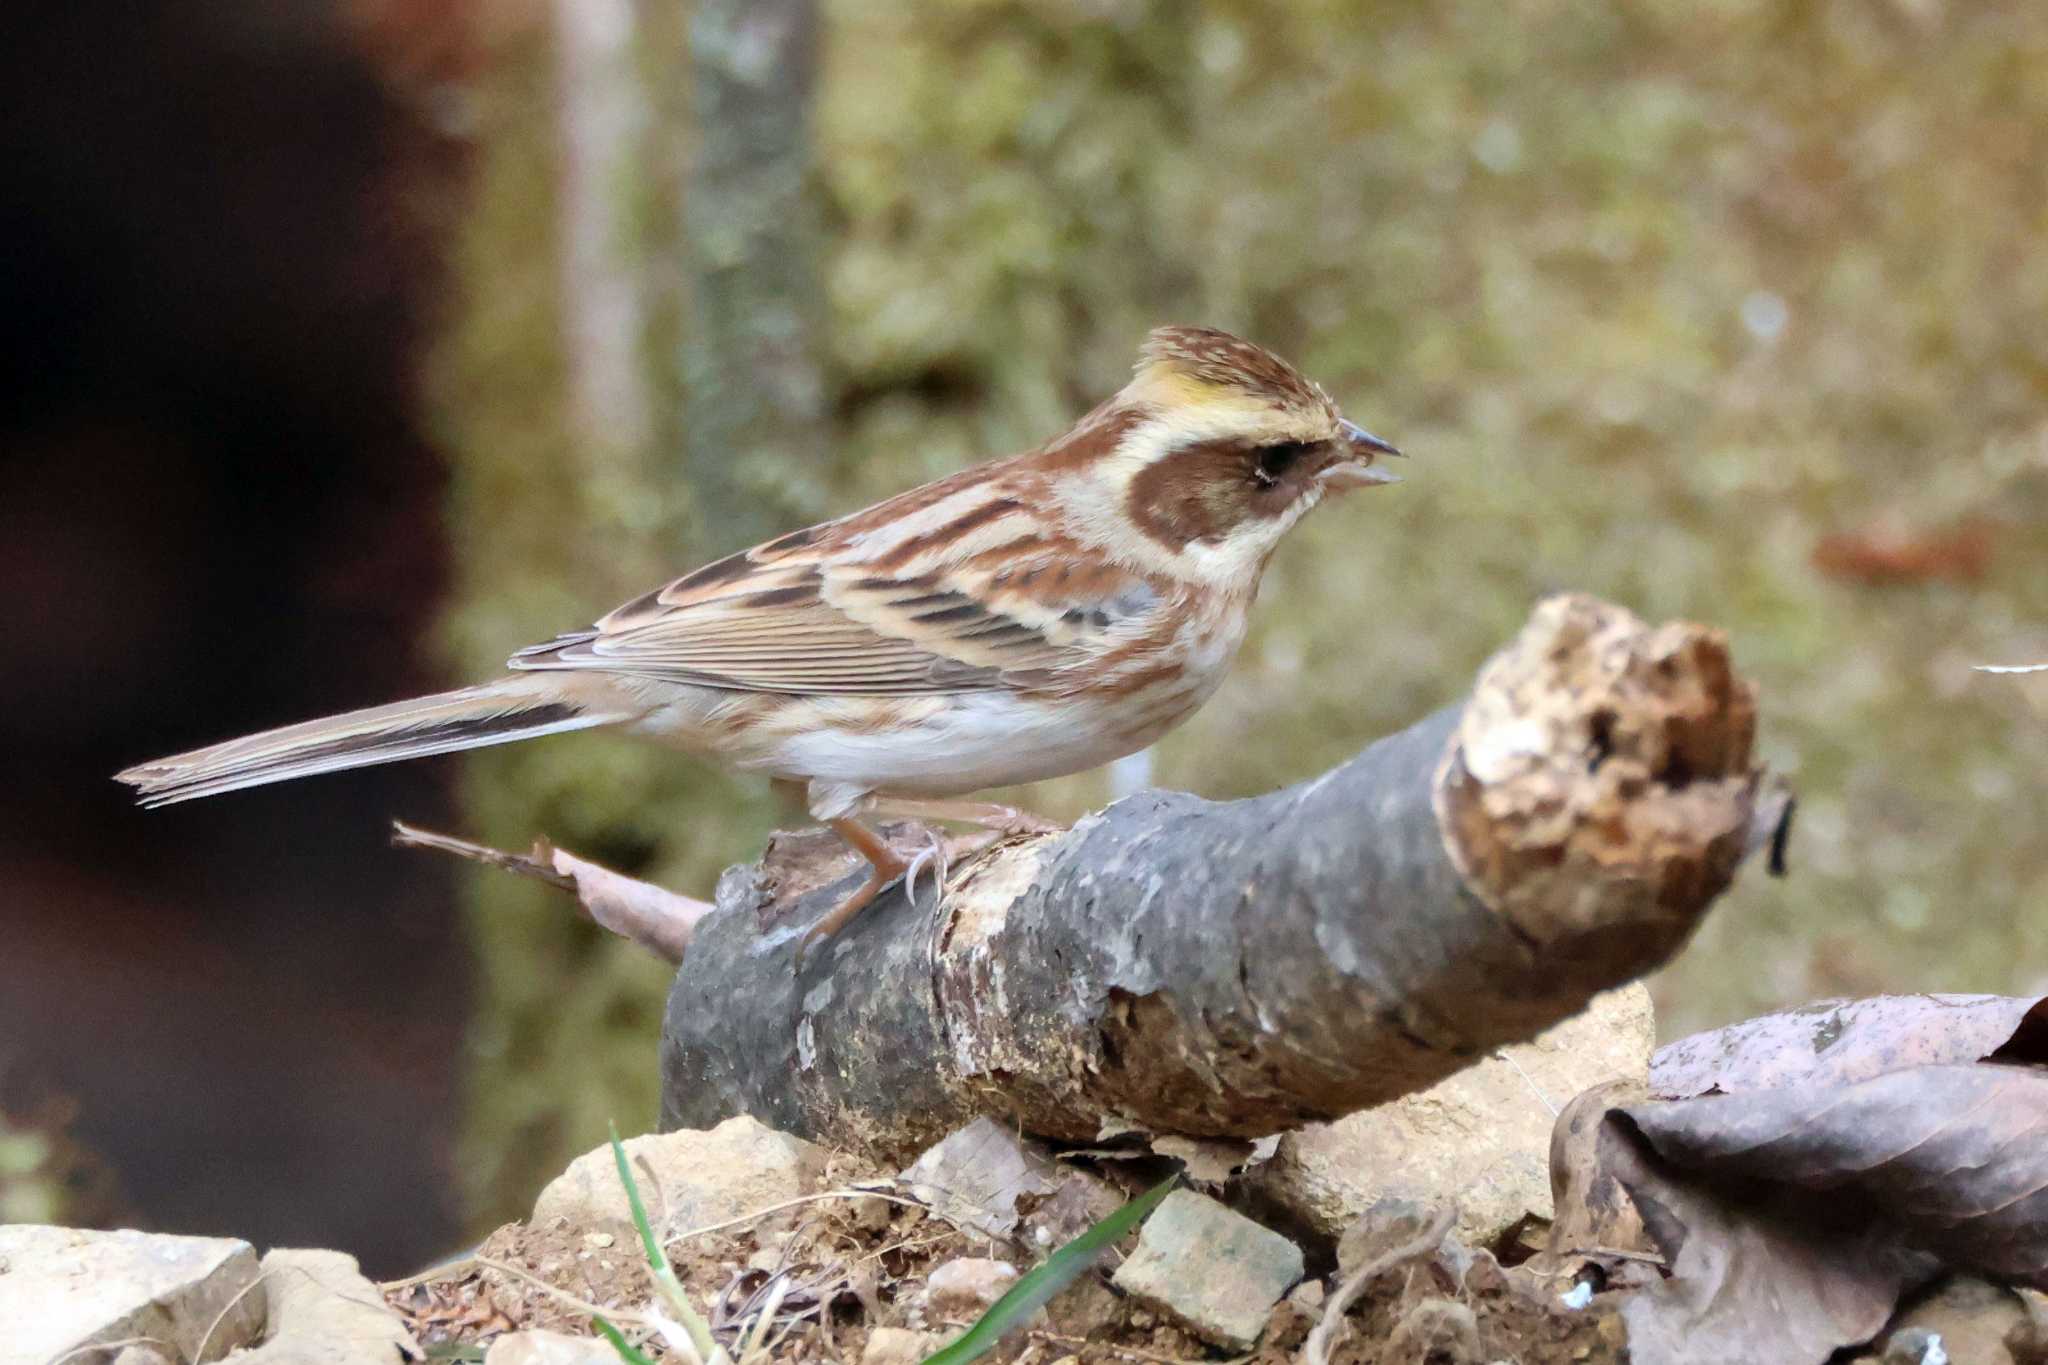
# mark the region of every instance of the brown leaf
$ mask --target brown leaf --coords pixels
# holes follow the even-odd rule
[[[1645,1098],[1641,1082],[1627,1079],[1608,1082],[1581,1092],[1560,1113],[1552,1129],[1549,1159],[1554,1216],[1539,1270],[1563,1272],[1573,1261],[1599,1251],[1637,1253],[1649,1248],[1641,1216],[1609,1165],[1602,1158],[1599,1141],[1611,1109]]]
[[[1736,1204],[1661,1161],[1617,1109],[1602,1129],[1599,1143],[1604,1170],[1629,1189],[1654,1239],[1671,1260],[1671,1277],[1629,1293],[1620,1306],[1634,1365],[1819,1365],[1841,1347],[1868,1340],[1883,1328],[1902,1289],[1927,1275],[1928,1267],[1867,1233],[1849,1238],[1787,1210]]]
[[[1657,1050],[1650,1067],[1651,1094],[1671,1098],[1774,1089],[1795,1085],[1852,1083],[1904,1068],[1991,1060],[2048,1062],[2048,998],[1977,995],[1909,995],[1820,1002],[1687,1037]]]
[[[1933,1253],[1951,1266],[2048,1287],[2048,1075],[2018,1066],[1981,1065],[1916,1067],[1848,1085],[1807,1085],[1737,1097],[1723,1096],[1634,1105],[1620,1110],[1661,1158],[1704,1186],[1744,1199],[1770,1188],[1822,1196],[1809,1214],[1817,1221],[1887,1234],[1901,1245]]]

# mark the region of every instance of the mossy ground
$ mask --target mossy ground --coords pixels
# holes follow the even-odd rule
[[[829,367],[842,453],[812,491],[824,513],[1042,438],[1118,383],[1145,328],[1172,319],[1239,328],[1296,358],[1364,422],[1413,452],[1409,483],[1319,512],[1273,564],[1254,635],[1225,691],[1159,750],[1156,782],[1227,797],[1309,775],[1456,695],[1542,592],[1569,587],[1724,626],[1764,697],[1764,753],[1801,791],[1794,881],[1744,880],[1656,988],[1667,1035],[1816,995],[1895,989],[2031,990],[2048,977],[2048,851],[2039,792],[2048,766],[2048,693],[2041,682],[1971,674],[1970,663],[2048,656],[2048,56],[2048,10],[2037,5],[1670,3],[1211,4],[1016,0],[830,5],[817,164],[828,211]],[[457,479],[450,519],[463,571],[450,648],[468,674],[709,556],[683,489],[654,462],[595,468],[564,432],[555,310],[549,63],[539,34],[508,34],[480,93],[482,162],[438,396]],[[480,874],[470,892],[481,978],[470,1128],[481,1208],[504,1213],[570,1154],[653,1113],[652,1043],[667,973],[574,921],[551,892]],[[472,760],[469,834],[517,847],[539,832],[631,872],[702,891],[725,863],[754,854],[777,812],[762,786],[600,735],[499,750]],[[1106,797],[1094,774],[1025,794],[1043,812],[1071,816]],[[1878,553],[1824,572],[1814,552],[1832,534]],[[1883,582],[1888,541],[1935,552]],[[661,190],[677,149],[662,141],[648,173]],[[672,395],[671,364],[657,338],[648,360]]]

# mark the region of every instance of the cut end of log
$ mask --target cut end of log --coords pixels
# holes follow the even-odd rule
[[[1759,772],[1752,758],[1757,716],[1754,690],[1735,674],[1722,632],[1682,621],[1653,628],[1626,610],[1584,595],[1564,595],[1541,602],[1524,631],[1483,668],[1438,777],[1435,799],[1449,855],[1476,895],[1536,945],[1622,936],[1605,947],[1618,955],[1662,956],[1730,882],[1747,845]]]

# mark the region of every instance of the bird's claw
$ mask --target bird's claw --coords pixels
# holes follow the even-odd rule
[[[927,829],[927,845],[914,856],[905,874],[904,881],[906,896],[914,905],[916,901],[917,883],[920,872],[928,865],[932,865],[936,895],[943,896],[948,873],[947,860],[943,837],[935,830]]]

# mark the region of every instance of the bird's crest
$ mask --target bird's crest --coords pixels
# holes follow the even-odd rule
[[[1174,325],[1155,328],[1141,346],[1134,386],[1177,402],[1195,404],[1246,398],[1288,409],[1335,411],[1327,395],[1286,361],[1262,347],[1216,328]]]

